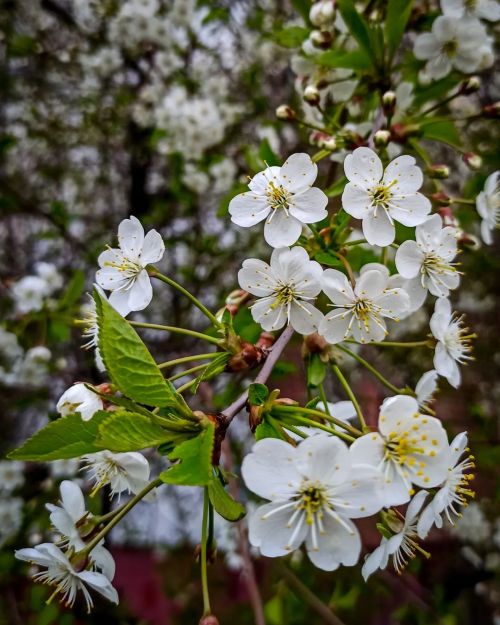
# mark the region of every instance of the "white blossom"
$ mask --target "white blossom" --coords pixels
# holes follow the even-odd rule
[[[492,232],[500,226],[500,171],[496,171],[489,176],[486,180],[483,191],[479,193],[476,199],[476,209],[482,219],[481,226],[481,235],[485,244],[490,245],[493,243]]]
[[[446,466],[448,442],[446,433],[439,419],[420,413],[418,403],[415,398],[404,395],[398,395],[384,400],[380,408],[378,431],[367,434],[355,440],[350,447],[353,460],[372,465],[380,470],[385,479],[384,502],[385,506],[399,505],[407,502],[414,493],[413,485],[426,488],[436,486],[442,483],[446,476]]]
[[[457,253],[457,229],[450,226],[442,228],[442,219],[438,214],[430,216],[423,224],[416,227],[416,241],[410,240],[404,241],[397,250],[395,260],[397,269],[403,278],[414,280],[424,289],[428,289],[431,294],[437,297],[447,297],[450,291],[458,287],[460,280],[460,275],[453,260]]]
[[[311,334],[317,330],[323,314],[311,304],[321,290],[321,278],[323,271],[319,263],[310,260],[306,250],[300,247],[291,248],[278,248],[273,251],[269,265],[260,259],[249,259],[245,260],[238,274],[238,280],[241,288],[260,298],[251,307],[252,317],[266,330],[278,330],[288,323],[300,334]]]
[[[44,543],[32,548],[19,549],[15,553],[16,558],[45,568],[48,570],[36,573],[32,576],[34,580],[56,587],[56,592],[62,595],[61,600],[67,607],[73,607],[78,591],[83,592],[86,603],[88,613],[93,606],[93,600],[88,590],[87,585],[112,602],[118,605],[118,595],[108,578],[104,574],[87,570],[77,571],[73,566],[67,556],[55,545],[51,543]]]
[[[395,237],[395,221],[407,226],[415,226],[424,222],[431,209],[430,201],[417,190],[422,186],[423,176],[421,169],[415,165],[415,159],[407,155],[400,156],[389,163],[384,172],[381,160],[375,152],[365,147],[360,147],[345,158],[344,165],[345,175],[349,181],[346,185],[342,197],[342,204],[345,211],[357,219],[361,219],[364,236],[370,244],[384,247],[391,244]]]
[[[18,532],[22,525],[24,500],[19,497],[11,497],[4,499],[0,499],[0,546]]]
[[[415,387],[415,393],[420,408],[424,410],[432,401],[437,388],[437,382],[438,374],[436,370],[432,369],[432,370],[425,372],[418,381]]]
[[[396,529],[397,526],[398,531],[389,538],[383,537],[380,546],[375,549],[366,559],[362,568],[362,574],[365,582],[376,569],[386,569],[390,557],[392,557],[393,564],[396,572],[401,573],[411,559],[415,557],[417,550],[427,557],[429,554],[422,550],[417,541],[418,536],[417,531],[417,518],[427,495],[427,491],[420,491],[413,498],[409,504],[404,518],[396,512],[388,523]]]
[[[58,401],[56,406],[59,413],[63,416],[77,412],[79,413],[84,421],[89,421],[96,412],[103,409],[103,403],[100,397],[95,393],[86,387],[84,383],[76,383],[65,391]]]
[[[101,269],[96,272],[96,282],[104,289],[112,291],[109,300],[111,305],[124,316],[130,312],[144,309],[152,300],[152,288],[146,265],[160,261],[163,256],[165,248],[161,235],[155,230],[150,230],[145,237],[143,227],[137,218],[133,216],[120,222],[118,230],[119,248],[109,249],[101,253],[98,260]]]
[[[11,288],[11,293],[15,303],[17,312],[23,314],[31,312],[35,312],[41,310],[44,304],[44,299],[48,294],[47,282],[42,278],[38,276],[25,276],[15,283]]]
[[[450,301],[445,298],[439,298],[436,302],[434,312],[430,321],[430,329],[437,342],[434,357],[434,366],[439,375],[444,376],[455,389],[461,384],[461,374],[458,365],[472,359],[471,352],[471,339],[475,337],[463,323],[463,316],[459,316],[452,311]]]
[[[248,184],[250,191],[240,194],[231,200],[229,207],[232,221],[241,227],[249,227],[265,220],[264,238],[271,246],[277,248],[291,245],[297,241],[302,231],[303,224],[315,223],[324,219],[327,215],[325,208],[328,202],[327,196],[318,188],[312,186],[317,176],[317,166],[306,153],[298,153],[290,156],[282,167],[272,166],[255,175]]]
[[[344,274],[334,269],[326,269],[323,274],[323,290],[331,301],[335,309],[327,314],[321,322],[318,331],[331,344],[338,343],[352,336],[357,341],[364,343],[383,340],[387,334],[386,324],[384,318],[397,319],[409,309],[409,296],[400,288],[388,288],[388,275],[376,269],[369,270],[362,273],[353,288]]]
[[[0,492],[10,493],[23,485],[25,481],[24,474],[24,462],[20,461],[16,461],[0,460]]]
[[[494,22],[500,20],[500,5],[497,0],[441,0],[440,3],[442,12],[446,16],[457,18],[478,18]]]
[[[443,518],[445,514],[450,523],[454,525],[452,515],[460,517],[461,515],[457,507],[463,507],[468,505],[468,500],[474,496],[469,483],[475,477],[467,471],[475,467],[472,456],[467,453],[467,445],[468,441],[466,432],[462,432],[456,436],[450,444],[448,452],[447,471],[446,479],[430,502],[422,512],[417,527],[418,533],[421,538],[425,538],[433,525],[440,529],[443,525]],[[468,454],[463,458],[464,453]]]
[[[425,72],[431,79],[436,80],[443,78],[453,69],[466,73],[471,73],[484,68],[484,57],[491,48],[491,41],[488,37],[483,25],[478,20],[468,19],[463,19],[442,15],[433,22],[431,32],[421,34],[415,39],[414,53],[417,59],[426,61]]]
[[[45,282],[47,287],[47,294],[49,295],[61,288],[63,285],[63,277],[59,272],[56,266],[51,263],[43,262],[38,262],[35,266],[35,270],[38,276],[42,278]]]
[[[305,541],[308,555],[315,566],[324,570],[335,570],[340,564],[351,566],[357,563],[361,547],[359,532],[350,519],[370,516],[381,509],[380,474],[375,468],[352,462],[349,450],[343,442],[333,437],[319,435],[307,438],[296,447],[277,439],[264,439],[255,444],[251,453],[246,456],[242,465],[242,474],[248,488],[271,503],[258,507],[249,520],[249,540],[264,555],[271,557],[283,556],[295,550]]]
[[[91,477],[95,482],[94,493],[108,483],[110,486],[111,492],[111,496],[120,495],[124,492],[137,494],[146,487],[149,481],[150,469],[148,462],[144,456],[137,452],[115,453],[107,450],[83,456],[85,467],[90,471]]]

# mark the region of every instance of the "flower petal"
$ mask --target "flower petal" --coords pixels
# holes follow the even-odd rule
[[[160,261],[165,251],[165,245],[162,237],[159,232],[153,229],[148,232],[145,236],[142,251],[140,255],[140,260],[143,266]]]
[[[312,187],[299,194],[294,195],[289,202],[289,210],[292,216],[305,224],[318,222],[327,217],[328,213],[325,208],[328,202],[328,198],[323,191],[316,187]]]
[[[345,174],[350,182],[354,182],[365,188],[369,188],[376,184],[381,180],[383,172],[382,162],[376,153],[371,149],[364,147],[359,147],[353,151],[353,153],[347,156],[344,162],[344,168]]]
[[[362,224],[363,233],[367,241],[372,245],[377,245],[383,247],[390,245],[395,240],[395,227],[391,222],[385,210],[378,210],[376,217],[373,213],[363,219]]]
[[[118,230],[118,239],[120,247],[127,259],[134,260],[138,259],[142,251],[144,239],[144,229],[139,220],[136,217],[132,216],[128,219],[124,219],[119,225]]]
[[[273,212],[271,212],[266,220],[264,228],[264,237],[267,243],[273,247],[277,248],[290,246],[298,240],[302,231],[302,223],[283,209],[277,209]]]
[[[312,185],[316,179],[317,175],[317,165],[313,162],[308,154],[304,153],[295,153],[288,157],[280,170],[279,175],[283,185],[287,190],[293,193],[297,193],[304,190]]]

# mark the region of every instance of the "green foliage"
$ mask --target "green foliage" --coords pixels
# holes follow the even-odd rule
[[[260,406],[264,405],[267,400],[269,396],[269,392],[268,388],[264,384],[258,383],[254,383],[249,386],[248,393],[248,401],[250,405]]]
[[[255,343],[262,332],[261,326],[254,321],[249,308],[243,308],[237,312],[233,319],[233,326],[235,331],[242,339],[251,343]]]
[[[388,49],[389,59],[393,58],[399,46],[412,10],[412,0],[389,0],[387,4],[387,10],[384,28],[385,41]]]
[[[456,148],[460,149],[461,145],[461,140],[460,135],[453,121],[445,119],[441,120],[437,120],[434,118],[422,123],[421,125],[423,138],[441,142]]]
[[[383,58],[384,45],[382,33],[380,28],[377,29],[370,27],[366,20],[357,10],[353,0],[337,0],[337,5],[342,17],[350,32],[371,61],[371,66],[376,66],[380,65]]]
[[[235,500],[233,498],[225,489],[221,481],[220,476],[213,474],[208,484],[208,492],[210,500],[214,508],[220,516],[229,521],[235,522],[244,517],[246,513],[244,506]]]
[[[191,393],[196,393],[200,383],[218,375],[224,371],[227,363],[233,354],[227,352],[223,352],[211,361],[202,371],[200,375],[196,378],[196,382],[191,389]]]
[[[8,457],[16,460],[39,461],[45,461],[74,458],[99,451],[104,448],[95,442],[99,433],[99,426],[110,414],[105,411],[97,411],[89,421],[83,421],[79,413],[70,414],[51,422],[32,436],[21,447],[9,453]]]
[[[314,387],[318,386],[324,381],[328,368],[326,364],[321,360],[319,354],[311,354],[308,365],[307,370],[307,384]]]
[[[297,26],[290,26],[290,27],[275,31],[272,35],[272,38],[274,42],[283,47],[290,48],[298,48],[309,35],[309,30],[305,28]]]
[[[263,420],[256,428],[254,433],[256,441],[267,438],[276,438],[280,439],[285,440],[284,434],[281,428],[275,421],[270,419],[265,415]]]
[[[163,407],[168,406],[174,411],[178,411],[185,414],[191,414],[189,409],[182,398],[175,390],[172,384],[165,380],[155,361],[137,333],[123,317],[95,290],[94,295],[98,317],[99,335],[99,346],[102,357],[111,378],[121,392],[134,401],[151,406]]]
[[[66,308],[77,304],[80,300],[85,287],[85,275],[83,271],[77,269],[74,273],[68,285],[59,302],[59,308]]]
[[[195,437],[176,446],[173,452],[170,453],[169,458],[172,462],[180,461],[161,473],[159,477],[166,483],[196,486],[203,486],[208,485],[212,477],[212,455],[214,444],[215,426],[209,422],[200,433]]]
[[[334,68],[344,68],[356,70],[366,70],[370,69],[372,62],[371,58],[363,48],[349,52],[345,52],[341,50],[329,50],[319,55],[314,61],[319,65]]]

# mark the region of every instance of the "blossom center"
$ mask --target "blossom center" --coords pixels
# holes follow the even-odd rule
[[[290,201],[291,195],[289,191],[285,189],[282,185],[276,186],[273,182],[269,182],[266,193],[269,202],[273,210],[283,209],[287,211]]]
[[[299,501],[297,508],[304,511],[306,523],[310,525],[314,524],[315,517],[318,513],[320,519],[322,516],[322,509],[328,505],[327,499],[325,493],[325,488],[319,484],[306,482],[301,488],[298,493]]]
[[[424,453],[424,449],[417,445],[416,439],[412,438],[410,440],[408,432],[399,433],[397,432],[391,432],[386,439],[385,448],[385,458],[399,465],[411,465],[415,463],[415,461],[411,456],[416,453]]]
[[[287,305],[293,301],[295,297],[296,293],[295,289],[293,284],[280,284],[275,291],[275,295],[276,299],[272,306],[275,308],[282,305]]]
[[[393,183],[389,185],[379,184],[371,191],[371,199],[373,204],[377,207],[381,206],[386,207],[389,201],[392,196],[390,189]]]
[[[450,40],[445,42],[442,47],[442,52],[450,58],[455,56],[458,48],[458,44],[457,40],[453,39]]]
[[[462,364],[467,360],[472,360],[472,356],[469,355],[472,350],[472,340],[476,335],[470,332],[469,328],[463,325],[463,316],[459,317],[455,317],[450,324],[444,336],[443,342],[447,350],[453,358],[453,359]]]

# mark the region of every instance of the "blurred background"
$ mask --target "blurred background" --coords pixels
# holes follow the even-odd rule
[[[118,222],[132,214],[161,233],[168,249],[160,266],[216,311],[236,286],[236,274],[243,258],[269,255],[258,230],[237,229],[226,215],[229,200],[245,188],[248,176],[296,151],[315,152],[304,129],[275,120],[275,107],[286,102],[312,113],[303,101],[299,52],[310,7],[310,1],[250,0],[1,0],[0,5],[0,389],[1,457],[56,415],[55,404],[62,392],[76,380],[104,381],[72,320],[84,317],[100,251],[114,244]],[[464,382],[457,393],[443,382],[436,407],[451,436],[467,428],[477,465],[476,496],[455,527],[429,536],[430,561],[414,560],[403,577],[388,569],[364,583],[358,567],[326,574],[297,554],[285,564],[242,551],[244,530],[220,521],[217,528],[218,558],[210,570],[213,609],[222,623],[253,623],[252,592],[245,569],[251,556],[268,624],[336,623],[317,606],[318,597],[348,625],[500,624],[499,402],[500,348],[498,342],[500,250],[496,248],[466,249],[460,258],[465,275],[456,306],[476,334],[475,359],[463,372]],[[84,488],[87,482],[76,461],[60,461],[47,465],[0,461],[0,625],[64,625],[83,624],[178,625],[197,622],[202,601],[194,550],[199,540],[201,492],[164,486],[154,503],[141,504],[112,535],[111,548],[118,564],[115,584],[122,600],[118,608],[98,600],[90,617],[79,602],[71,612],[55,603],[46,604],[50,591],[27,580],[25,565],[13,559],[14,549],[37,543],[51,535],[44,503],[57,501],[60,481],[77,478]],[[468,124],[469,148],[483,154],[485,173],[471,174],[450,148],[442,148],[432,157],[453,167],[448,189],[472,198],[482,188],[486,174],[498,168],[498,125],[479,119]],[[415,383],[432,365],[430,352],[364,349],[364,355],[398,386]],[[136,320],[203,329],[203,318],[170,290],[156,288],[152,304]],[[306,396],[299,340],[290,345],[271,382],[285,395],[302,401]],[[215,384],[202,383],[197,400],[204,409],[223,409],[240,391],[244,378],[222,376]],[[373,426],[386,391],[363,371],[350,368],[350,379]],[[162,361],[192,353],[194,342],[153,330],[142,335]],[[236,465],[252,443],[244,416],[232,426],[224,454],[226,465]],[[479,93],[454,103],[457,110],[473,111],[499,98],[499,75],[490,70]],[[350,121],[364,122],[364,88],[342,95]],[[422,309],[404,327],[405,340],[422,338],[431,311]],[[321,162],[320,174],[326,186],[336,181],[343,153]],[[261,332],[244,310],[235,321],[243,337],[254,341]],[[477,224],[469,206],[455,215],[476,242]],[[379,535],[366,529],[363,541],[371,550],[378,544]],[[346,399],[333,384],[327,388],[329,400]],[[98,511],[110,506],[105,493],[92,504]],[[369,250],[360,251],[359,265],[376,259]],[[415,20],[434,6],[420,1]],[[162,461],[152,456],[150,461],[159,472]],[[340,206],[332,191],[331,209]]]

